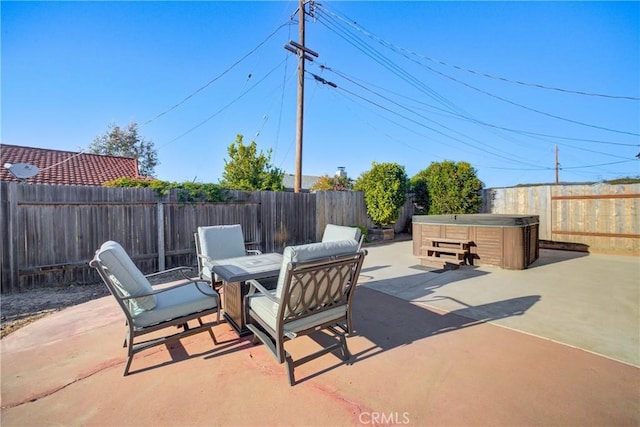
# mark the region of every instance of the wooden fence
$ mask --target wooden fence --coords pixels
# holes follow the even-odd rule
[[[592,252],[636,255],[640,255],[640,184],[621,184],[617,185],[595,184],[593,185],[557,185],[485,189],[483,195],[483,212],[499,214],[535,214],[540,216],[539,239],[581,245]]]
[[[323,192],[314,194],[281,192],[229,192],[231,203],[180,203],[175,192],[162,197],[150,189],[115,188],[24,184],[1,182],[0,187],[0,225],[3,231],[0,248],[2,292],[14,292],[31,288],[96,282],[100,278],[87,266],[96,249],[106,240],[115,240],[121,243],[144,273],[181,265],[192,266],[196,264],[193,234],[200,225],[242,224],[245,239],[266,252],[282,252],[284,246],[319,241],[326,224],[357,225],[369,227],[373,225],[366,214],[363,194],[359,192]],[[413,215],[413,204],[409,199],[396,223],[396,231],[402,231]]]

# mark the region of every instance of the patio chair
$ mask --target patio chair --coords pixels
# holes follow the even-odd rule
[[[278,362],[287,364],[289,385],[295,385],[294,368],[300,365],[339,348],[343,360],[348,361],[351,357],[347,346],[346,335],[352,332],[351,308],[355,289],[366,251],[358,249],[358,242],[352,239],[342,241],[328,242],[286,247],[276,289],[272,291],[268,290],[257,280],[246,281],[250,285],[248,294],[245,298],[245,316],[247,327],[254,335],[254,343],[261,341],[266,345]],[[309,334],[319,330],[329,330],[337,340],[312,354],[294,361],[289,353],[285,351],[284,342]]]
[[[261,254],[261,251],[253,249],[246,249],[245,242],[241,226],[239,223],[232,225],[200,226],[194,234],[199,275],[201,279],[206,280],[213,284],[221,282],[221,279],[211,272],[210,270],[203,262],[206,261],[250,255]]]
[[[351,239],[356,240],[359,244],[358,249],[360,248],[364,240],[364,236],[360,228],[356,227],[343,226],[332,224],[327,224],[323,233],[322,242],[345,240]]]
[[[217,344],[212,328],[220,322],[220,299],[218,294],[206,281],[186,279],[170,286],[166,285],[154,291],[148,279],[151,276],[156,276],[176,269],[169,270],[144,276],[118,242],[106,241],[96,252],[89,266],[96,269],[107,287],[125,314],[127,329],[123,346],[128,348],[128,354],[123,376],[128,375],[133,356],[137,353],[151,347],[163,344],[205,331],[209,331],[214,343]],[[167,328],[173,326],[181,327],[182,331],[161,337],[136,342],[137,337]],[[204,323],[202,317],[216,314],[216,320]],[[188,322],[196,319],[198,323],[197,327],[190,328]]]

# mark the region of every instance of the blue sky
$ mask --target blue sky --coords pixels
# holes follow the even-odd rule
[[[640,76],[640,2],[342,2],[319,2],[306,22],[306,45],[320,56],[306,67],[303,175],[330,175],[341,165],[353,179],[371,167],[371,162],[398,162],[411,177],[434,162],[449,160],[470,162],[488,188],[555,181],[555,146],[559,152],[561,182],[584,182],[640,175]],[[242,133],[245,143],[255,140],[262,151],[272,150],[272,163],[289,174],[295,171],[297,59],[282,47],[290,40],[298,41],[297,1],[229,2],[2,2],[2,143],[74,151],[83,150],[113,122],[123,127],[132,121],[139,123],[141,136],[155,143],[160,159],[155,175],[162,180],[219,182],[229,146]],[[314,75],[336,84],[335,88],[317,81]]]

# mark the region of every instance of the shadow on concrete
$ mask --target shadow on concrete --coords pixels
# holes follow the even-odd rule
[[[211,340],[211,348],[201,352],[193,353],[188,352],[181,341],[174,341],[164,344],[171,359],[164,362],[135,369],[136,361],[135,356],[132,364],[132,368],[129,372],[129,376],[157,369],[166,366],[196,358],[204,357],[206,359],[222,356],[247,349],[249,349],[253,347],[249,338],[245,337],[221,341],[217,338],[217,344]],[[141,361],[145,358],[138,356],[138,365],[142,364]],[[198,335],[203,336],[208,335],[204,332]]]
[[[370,272],[383,269],[388,268],[391,266],[389,265],[383,265],[379,266],[373,266],[361,269],[361,274],[363,273]]]
[[[341,361],[326,368],[302,378],[296,378],[296,383],[304,382],[345,364],[353,364],[398,347],[409,345],[414,342],[436,335],[455,331],[500,319],[523,314],[541,299],[538,295],[525,296],[476,306],[470,306],[460,301],[455,301],[467,307],[442,314],[398,298],[372,289],[359,287],[354,296],[355,300],[353,307],[354,336],[363,337],[373,345],[352,355],[348,361]],[[335,338],[323,331],[309,336],[322,346],[328,346]],[[339,352],[333,353],[339,358]]]
[[[442,314],[424,307],[417,306],[402,299],[381,292],[361,287],[356,294],[356,300],[354,304],[354,323],[357,335],[364,337],[375,345],[354,355],[355,362],[359,361],[399,346],[405,346],[415,341],[439,334],[456,331],[465,328],[509,317],[522,315],[540,300],[540,296],[535,295],[519,297],[476,306],[470,306],[459,301],[457,302],[467,307]]]
[[[545,249],[540,249],[539,254],[539,258],[527,268],[531,269],[547,265],[571,260],[584,257],[589,256],[588,252],[567,251],[563,250]]]
[[[539,240],[539,247],[542,249],[550,249],[572,251],[585,252],[589,252],[590,245],[582,243],[567,242],[544,240]]]
[[[509,317],[522,315],[531,307],[541,300],[541,296],[537,295],[530,295],[473,306],[470,306],[462,301],[452,297],[444,296],[437,296],[430,299],[425,303],[441,300],[451,300],[465,307],[460,309],[454,310],[447,313],[446,316],[450,315],[463,317],[474,320],[470,325],[489,322]]]
[[[364,288],[364,287],[391,294],[407,300],[421,300],[432,294],[438,289],[450,284],[458,281],[471,279],[486,275],[491,273],[487,271],[482,271],[476,266],[470,266],[466,265],[454,270],[449,270],[418,266],[411,266],[410,268],[416,271],[416,274],[407,274],[389,278],[377,280],[367,281],[360,283],[358,289]],[[361,275],[361,277],[366,277],[366,275]]]

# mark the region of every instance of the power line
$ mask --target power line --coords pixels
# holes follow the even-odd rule
[[[320,14],[317,21],[335,33],[364,54],[406,82],[415,87],[426,95],[438,102],[447,108],[452,112],[464,112],[461,108],[425,84],[419,79],[412,75],[403,68],[392,61],[383,54],[356,37],[346,29],[339,27],[330,17]]]
[[[424,92],[424,85],[405,71],[407,69],[401,69],[388,58],[359,39],[355,35],[325,16],[320,16],[319,22],[335,33],[369,57],[391,71],[398,76],[420,90]],[[577,138],[566,136],[551,135],[543,133],[513,129],[488,123],[474,118],[447,99],[438,95],[436,99],[435,92],[428,88],[431,97],[446,106],[446,110],[431,106],[446,113],[452,112],[454,117],[496,129],[515,133],[532,138],[540,139],[539,137],[590,142],[613,145],[638,147],[637,143],[631,144],[593,139]],[[623,133],[634,136],[639,136],[636,133],[616,130],[594,125],[569,118],[557,116],[522,105],[513,102],[503,98],[498,99],[543,115],[547,115],[560,120],[564,120],[589,127],[593,127],[618,133]],[[565,143],[564,145],[575,149],[623,159],[624,157],[589,149],[585,147],[577,147]],[[418,62],[419,65],[445,77],[458,82],[458,80]],[[415,62],[412,58],[406,58]],[[474,89],[478,89],[467,85]]]
[[[286,83],[287,81],[288,63],[286,61],[285,66],[284,74],[283,76],[282,91],[280,99],[280,107],[278,117],[276,135],[275,141],[274,156],[277,152],[280,136],[280,132],[281,128],[283,111],[284,106]],[[290,40],[291,38],[291,27],[289,27],[289,33],[287,38]]]
[[[523,130],[510,128],[497,125],[480,120],[454,114],[450,117],[467,121],[484,126],[515,133],[531,137],[544,137],[595,143],[623,146],[636,147],[640,146],[640,144],[634,144],[577,138],[546,134]],[[333,68],[321,65],[321,69],[329,71],[377,95],[384,99],[389,99],[370,89],[366,88],[363,84],[356,82],[354,77],[348,75]],[[390,91],[386,91],[398,96],[399,96],[440,111],[447,113],[446,111],[430,104],[428,104],[416,99],[405,97],[406,96]],[[612,154],[588,149],[583,147],[577,147],[567,144],[563,145],[585,151],[621,158]],[[384,88],[366,83],[369,85],[385,90]],[[408,110],[407,106],[403,108]]]
[[[626,96],[605,94],[583,91],[567,89],[535,83],[526,82],[494,75],[484,72],[478,71],[457,65],[452,64],[420,54],[405,48],[400,47],[373,34],[351,20],[327,9],[325,5],[319,4],[321,8],[364,34],[368,37],[390,47],[401,50],[410,54],[427,60],[439,64],[462,71],[488,78],[510,83],[566,93],[587,96],[629,100],[640,100],[640,98],[633,96]]]
[[[445,133],[416,120],[388,108],[376,102],[357,94],[357,93],[336,85],[336,88],[375,106],[381,109],[391,113],[440,135],[476,149],[485,153],[488,153],[500,158],[513,162],[527,164],[527,163],[498,153],[492,152],[485,147],[482,148],[475,145],[452,136]],[[469,139],[473,140],[473,139],[452,129],[423,116],[419,115],[418,116],[446,129]],[[385,99],[403,108],[407,109],[391,100]]]
[[[413,54],[424,58],[430,61],[473,74],[497,80],[520,85],[555,91],[579,95],[595,97],[600,97],[613,99],[634,100],[640,100],[640,98],[632,96],[624,96],[595,93],[590,92],[566,89],[534,83],[523,82],[523,81],[509,79],[504,77],[496,76],[484,72],[480,72],[460,66],[446,63],[444,61],[433,59],[429,57],[420,55],[414,52],[408,51]]]
[[[45,168],[39,169],[39,172],[43,172],[50,169],[65,163],[71,160],[76,157],[81,156],[79,155],[85,154],[84,150],[81,150],[81,151],[70,156],[65,159],[54,164],[50,165]],[[93,154],[95,153],[91,153],[89,154]]]
[[[613,129],[597,125],[593,125],[580,121],[567,118],[549,113],[529,107],[494,94],[469,84],[425,65],[421,64],[426,68],[435,73],[486,95],[521,108],[543,115],[560,120],[584,126],[607,131],[611,132],[636,136],[640,136],[640,134],[632,132]]]
[[[373,101],[358,95],[351,91],[345,89],[341,86],[339,87],[333,83],[326,80],[309,72],[319,83],[328,85],[332,87],[337,88],[348,94],[365,101],[383,110],[387,111],[427,128],[446,137],[470,146],[476,148],[473,144],[469,144],[438,131],[432,128],[417,122],[401,114],[387,108]],[[576,170],[589,169],[618,164],[635,162],[638,160],[612,155],[625,160],[612,162],[574,166],[566,166],[560,167],[560,170]],[[482,165],[483,168],[501,170],[532,171],[551,171],[556,168],[551,166],[528,167],[530,168],[516,167],[503,167]],[[528,164],[514,159],[510,159],[504,156],[485,150],[484,151],[495,156],[517,163]],[[410,131],[414,131],[396,122],[392,121],[391,122]],[[474,163],[473,166],[477,168],[481,166]],[[411,148],[418,150],[417,148],[404,144]],[[581,149],[581,147],[577,147],[569,146],[576,149]],[[327,66],[322,69],[330,70]],[[608,154],[606,153],[594,152],[600,154]],[[586,149],[584,151],[593,151]],[[391,138],[389,135],[386,136]]]
[[[228,103],[211,115],[188,130],[164,144],[160,148],[164,147],[174,142],[190,133],[205,124],[209,121],[232,105],[248,93],[257,86],[263,81],[287,60],[286,58],[279,63],[262,77],[262,78],[244,92]]]
[[[422,152],[420,148],[413,146],[388,134],[386,131],[379,128],[371,123],[365,119],[356,111],[352,109],[347,105],[345,105],[354,115],[359,117],[365,123],[376,130],[379,134],[384,134],[388,138],[406,146],[411,149]],[[399,127],[417,135],[425,138],[425,135],[396,121],[382,115],[378,115],[381,117]],[[339,92],[338,90],[337,94],[344,98],[354,102],[353,99],[349,98],[346,93]],[[335,91],[331,91],[332,95]]]
[[[624,160],[620,161],[598,164],[591,165],[573,166],[565,166],[558,168],[561,170],[565,170],[586,169],[617,164],[628,163],[636,161],[637,160]],[[548,170],[554,170],[554,167],[544,167],[527,169],[517,168],[501,167],[481,166],[484,168],[502,170],[512,170],[525,171]]]
[[[581,169],[599,167],[603,166],[607,166],[617,164],[633,162],[638,161],[634,159],[629,159],[631,160],[626,160],[614,162],[604,163],[591,165],[577,166],[565,166],[560,168],[561,170],[572,169]]]
[[[332,72],[366,90],[404,109],[417,115],[420,117],[430,121],[450,131],[475,141],[475,139],[471,138],[467,135],[464,135],[459,132],[457,132],[450,128],[434,121],[388,98],[362,85],[347,77],[343,74],[331,68],[325,66],[321,69]],[[567,144],[562,144],[564,145],[579,150],[591,152],[597,154],[623,159],[627,159],[629,158],[609,153],[601,152],[582,147],[577,147]],[[511,160],[519,163],[530,164],[526,162],[521,162],[512,157]],[[506,154],[502,149],[501,152]],[[495,155],[495,153],[490,153]]]
[[[448,130],[470,139],[471,138],[415,112],[391,99],[362,85],[347,77],[343,74],[327,66],[321,66],[321,69],[332,72],[350,82],[374,94],[379,97],[438,125]],[[353,92],[345,89],[341,85],[340,89],[347,93],[386,111],[390,112],[439,134],[474,148],[479,148],[474,145],[467,143],[416,121],[410,118],[373,101],[356,94]],[[615,164],[631,162],[627,157],[619,156],[609,153],[605,153],[587,149],[583,147],[577,147],[565,144],[570,147],[576,149],[619,158],[625,160],[600,164],[568,167],[565,169],[583,169]],[[317,82],[330,86],[334,88],[339,88],[336,84],[325,79],[319,76],[309,72]],[[485,149],[484,151],[495,156],[514,162],[525,164],[527,163],[492,152]],[[543,167],[538,167],[526,169],[520,168],[504,168],[492,167],[496,169],[531,170],[552,170],[555,168]],[[397,123],[396,124],[408,130],[411,130]]]
[[[409,57],[405,54],[397,51],[407,52],[406,49],[399,48],[392,44],[366,31],[356,24],[351,23],[343,17],[332,12],[328,12],[347,25],[363,33],[373,40],[386,47],[391,49],[395,52],[400,54],[411,61],[435,73],[460,84],[484,94],[495,98],[499,100],[542,115],[584,126],[617,133],[626,134],[634,136],[640,136],[640,134],[631,132],[613,129],[602,126],[594,125],[549,113],[520,104],[478,88],[474,86],[439,71]],[[333,31],[334,29],[329,26],[326,27]],[[327,10],[323,6],[321,10]],[[342,34],[337,34],[344,38]]]
[[[225,75],[248,57],[254,53],[269,40],[282,28],[290,24],[290,22],[286,22],[278,27],[260,43],[246,54],[221,73],[199,88],[187,96],[182,100],[173,106],[157,115],[151,119],[142,124],[141,127],[145,126],[163,116],[179,107],[189,100]]]

